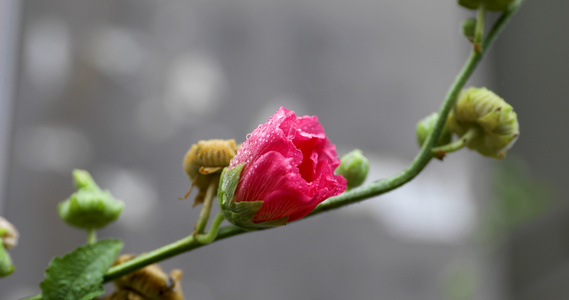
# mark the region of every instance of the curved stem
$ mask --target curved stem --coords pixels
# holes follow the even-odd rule
[[[219,228],[221,224],[225,219],[222,213],[220,211],[215,218],[210,229],[207,234],[202,235],[198,235],[195,237],[198,242],[202,244],[208,244],[214,241],[216,237],[219,230]]]
[[[473,127],[464,134],[456,141],[449,144],[437,147],[432,149],[432,153],[436,158],[442,159],[447,153],[451,153],[459,150],[466,146],[469,141],[475,138],[480,135],[481,131],[479,128]]]
[[[499,34],[523,2],[525,0],[518,0],[498,19],[489,33],[482,43],[482,51],[480,52],[473,50],[462,69],[451,86],[440,109],[438,118],[434,128],[428,136],[419,153],[408,168],[396,175],[389,178],[376,181],[365,186],[359,187],[329,199],[317,206],[310,216],[351,204],[359,201],[365,199],[385,193],[397,188],[410,181],[422,171],[432,158],[431,152],[441,133],[447,117],[459,93],[487,51],[488,51]]]
[[[440,135],[447,116],[458,94],[482,58],[506,24],[524,0],[519,0],[503,13],[483,42],[481,52],[473,51],[449,90],[441,107],[438,119],[434,129],[429,135],[422,148],[409,167],[400,173],[390,178],[380,180],[361,187],[355,188],[340,195],[331,198],[320,204],[309,216],[313,216],[329,210],[345,206],[355,202],[385,193],[403,185],[411,180],[422,171],[432,158],[431,152],[434,147],[436,141]],[[109,281],[148,265],[200,247],[205,245],[198,242],[192,235],[178,241],[142,255],[117,266],[110,268],[104,278],[105,283]],[[211,229],[206,236],[218,228],[217,234],[213,241],[217,241],[248,232],[233,225],[226,226],[219,228],[219,225],[223,220],[218,214]],[[210,237],[201,239],[208,242]]]

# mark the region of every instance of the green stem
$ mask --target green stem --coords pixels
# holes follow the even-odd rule
[[[208,244],[214,241],[218,233],[220,225],[225,219],[222,213],[220,211],[215,218],[210,229],[207,234],[199,235],[196,236],[196,240],[201,244]]]
[[[359,187],[327,200],[319,205],[309,216],[316,215],[332,209],[342,207],[355,202],[388,192],[412,180],[428,163],[432,158],[431,152],[441,132],[447,116],[458,94],[478,64],[509,20],[524,0],[518,0],[509,10],[502,14],[482,44],[482,52],[474,51],[470,56],[449,90],[441,107],[436,125],[410,166],[402,172],[390,178],[377,181],[365,186]],[[117,266],[110,268],[104,278],[105,283],[138,269],[205,245],[198,242],[196,238],[192,235],[178,241],[142,255]],[[217,241],[248,232],[233,225],[226,226],[219,228],[221,221],[217,215],[211,230],[206,236],[218,229],[217,235],[212,241]],[[210,237],[202,240],[207,242]]]
[[[466,146],[469,141],[475,138],[480,135],[481,131],[479,128],[473,127],[459,138],[458,140],[449,144],[437,147],[432,149],[432,154],[438,158],[444,157],[447,153],[451,153],[459,150]]]
[[[408,168],[393,177],[376,181],[364,186],[356,188],[352,190],[330,198],[316,207],[310,216],[341,207],[372,197],[385,193],[397,188],[410,181],[422,171],[432,158],[431,152],[441,133],[447,117],[459,93],[487,51],[489,50],[499,34],[523,2],[525,0],[518,0],[498,19],[489,33],[482,43],[482,52],[472,51],[468,59],[449,90],[440,109],[438,118],[434,128],[428,136],[419,153]]]
[[[477,20],[475,29],[474,44],[474,48],[476,52],[481,52],[482,50],[481,48],[481,44],[483,40],[484,31],[485,17],[485,13],[486,11],[484,5],[481,4],[478,9],[477,14]]]
[[[95,228],[89,228],[91,229],[87,229],[87,244],[92,244],[96,243],[97,239],[97,233]]]
[[[219,230],[220,225],[224,219],[223,215],[220,211],[214,220],[208,233],[203,235],[191,235],[175,242],[162,247],[147,253],[142,254],[132,259],[109,269],[104,278],[104,282],[107,282],[146,266],[169,258],[213,242],[216,238]]]
[[[213,200],[215,196],[219,182],[219,178],[212,180],[209,185],[207,189],[202,209],[200,213],[198,221],[195,227],[195,231],[198,235],[204,233],[207,223],[210,217],[210,213]]]
[[[107,282],[146,266],[169,258],[201,246],[195,239],[193,235],[190,235],[180,240],[149,252],[140,255],[126,262],[110,268],[104,277],[104,282]]]

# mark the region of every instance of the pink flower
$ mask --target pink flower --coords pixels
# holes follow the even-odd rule
[[[281,107],[266,123],[262,124],[249,135],[247,139],[240,147],[235,157],[231,160],[230,165],[223,173],[218,195],[222,210],[227,219],[236,225],[248,229],[264,228],[286,224],[306,216],[320,203],[330,197],[342,193],[346,188],[346,181],[341,175],[334,175],[334,171],[340,163],[334,146],[325,135],[324,129],[316,116],[296,117],[294,112]]]

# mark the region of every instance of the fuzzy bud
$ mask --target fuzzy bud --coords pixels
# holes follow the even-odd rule
[[[236,154],[238,147],[233,139],[227,140],[214,139],[210,140],[201,140],[196,144],[192,145],[186,154],[183,161],[183,167],[188,177],[192,184],[188,193],[183,199],[188,197],[195,185],[199,190],[194,202],[193,206],[203,203],[205,198],[206,192],[210,184],[216,184],[219,180],[220,175],[223,168],[229,166],[230,161]]]
[[[447,126],[452,132],[461,137],[468,132],[478,131],[476,135],[465,143],[467,147],[477,151],[483,155],[496,158],[502,158],[506,155],[506,151],[513,145],[519,135],[519,127],[516,114],[511,106],[498,96],[485,88],[470,88],[461,92],[455,105],[447,118]]]
[[[347,190],[361,185],[365,180],[367,176],[369,169],[369,161],[358,148],[341,157],[341,163],[336,170],[336,174],[341,175],[347,180]]]
[[[81,170],[74,170],[73,175],[75,184],[78,190],[74,193],[69,198],[58,205],[58,212],[61,219],[73,226],[86,229],[97,229],[105,226],[119,217],[123,207],[123,202],[114,198],[109,191],[100,189],[87,171]]]

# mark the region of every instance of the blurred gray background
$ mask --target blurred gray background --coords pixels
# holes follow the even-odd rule
[[[56,206],[73,192],[71,169],[87,168],[99,184],[127,203],[121,219],[101,232],[100,237],[118,237],[125,241],[124,253],[149,251],[190,234],[199,212],[189,201],[178,201],[190,185],[180,163],[189,146],[201,139],[234,138],[239,142],[282,105],[302,115],[317,115],[340,155],[358,147],[372,159],[369,181],[393,175],[410,163],[417,151],[414,129],[417,120],[437,109],[471,47],[458,31],[462,19],[475,15],[452,1],[324,0],[65,1],[61,0],[26,1],[0,0],[0,213],[17,226],[21,233],[20,245],[10,251],[18,271],[0,282],[0,299],[16,299],[37,293],[50,257],[64,254],[85,241],[85,233],[67,226],[57,217]],[[569,299],[569,211],[561,193],[567,180],[564,89],[569,70],[566,59],[569,43],[566,36],[568,3],[551,0],[527,1],[468,84],[490,87],[514,106],[521,123],[521,136],[506,160],[518,156],[510,165],[527,165],[529,182],[546,181],[546,192],[531,194],[517,181],[506,191],[520,191],[507,209],[495,208],[508,197],[495,191],[497,162],[466,150],[432,163],[416,180],[396,191],[369,201],[270,231],[252,233],[216,243],[162,263],[164,269],[183,268],[186,299],[423,299]],[[525,217],[502,226],[487,217],[493,210],[496,221],[515,217],[522,207]],[[488,227],[494,238],[480,238]]]

